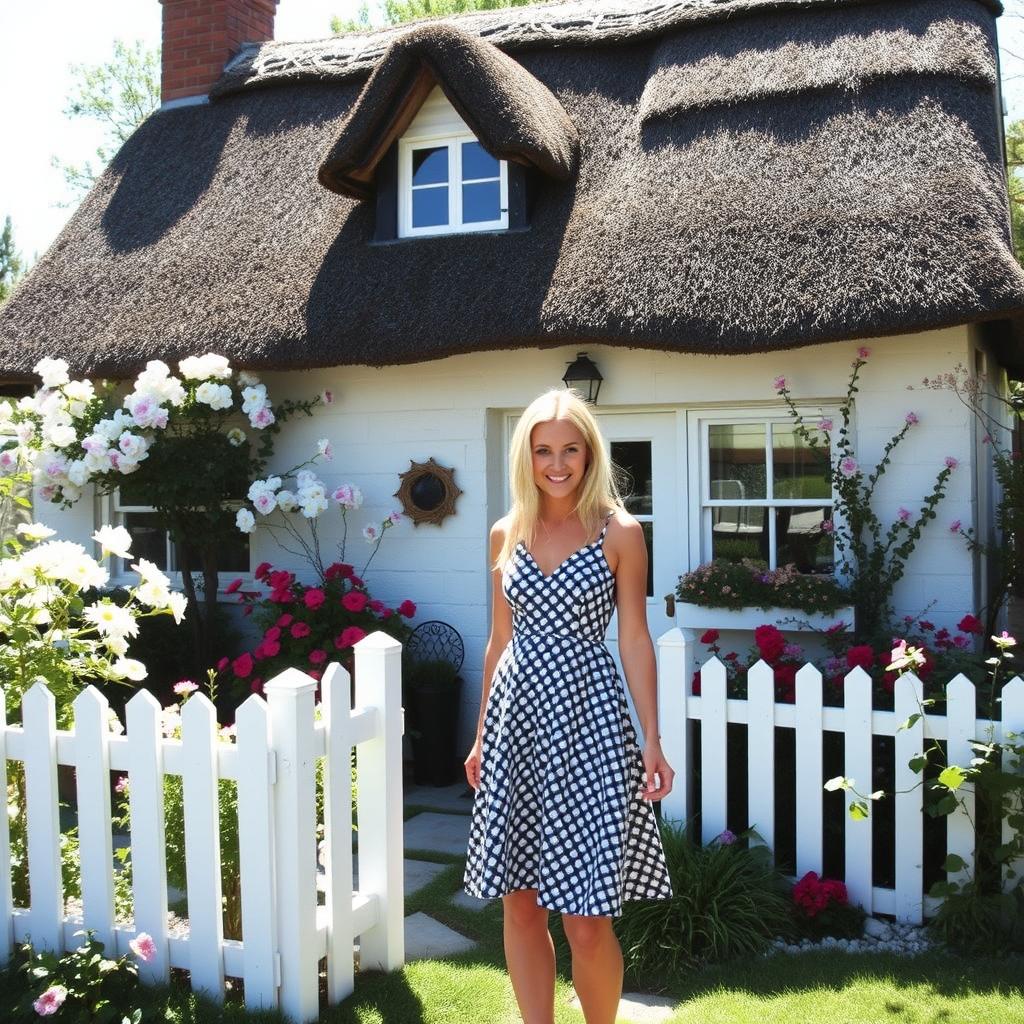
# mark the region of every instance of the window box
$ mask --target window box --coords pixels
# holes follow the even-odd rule
[[[755,607],[736,609],[719,608],[676,601],[676,622],[679,627],[685,629],[703,630],[711,628],[722,630],[753,630],[762,625],[776,625],[780,630],[799,632],[825,630],[841,620],[851,627],[855,618],[853,606],[839,608],[833,613],[816,613],[810,614],[794,608],[774,608],[766,609]],[[783,621],[788,619],[800,621]]]

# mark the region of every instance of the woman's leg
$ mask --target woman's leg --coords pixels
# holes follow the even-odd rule
[[[612,926],[612,918],[607,916],[582,916],[563,914],[563,926],[572,951],[572,978],[587,1024],[614,1024],[622,993],[623,963],[621,948]]]
[[[553,1024],[554,1014],[555,952],[548,926],[548,910],[537,905],[537,889],[526,889],[503,896],[504,916],[504,944],[507,967],[524,1024]]]

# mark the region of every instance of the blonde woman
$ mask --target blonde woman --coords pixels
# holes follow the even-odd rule
[[[548,911],[560,911],[572,951],[572,979],[588,1024],[614,1024],[622,988],[623,958],[611,924],[625,900],[668,898],[673,896],[652,803],[669,794],[674,774],[661,751],[657,719],[655,655],[646,620],[647,549],[641,527],[621,503],[595,416],[573,389],[552,389],[531,402],[517,423],[510,444],[511,509],[490,530],[493,607],[476,741],[464,763],[475,792],[464,882],[467,893],[482,898],[503,897],[505,958],[524,1024],[554,1024],[555,955],[548,927]],[[632,724],[621,679],[603,637],[617,607],[619,654],[644,736],[642,749]]]

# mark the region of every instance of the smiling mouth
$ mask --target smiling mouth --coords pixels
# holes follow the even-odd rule
[[[547,474],[545,474],[546,478],[551,482],[555,483],[559,483],[564,482],[569,479],[571,475],[567,474],[563,476],[558,477]]]

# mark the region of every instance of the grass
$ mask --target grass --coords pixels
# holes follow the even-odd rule
[[[932,953],[909,959],[889,955],[816,952],[745,959],[663,979],[661,992],[678,1002],[669,1024],[802,1024],[822,1021],[837,1024],[1008,1024],[1024,1020],[1024,957],[968,959]],[[480,910],[462,909],[449,901],[462,887],[463,857],[411,850],[406,853],[447,867],[426,886],[406,899],[406,914],[422,911],[479,943],[475,950],[443,960],[416,961],[391,974],[369,972],[357,976],[356,992],[340,1005],[322,1012],[323,1024],[518,1024],[520,1019],[504,965],[500,900]],[[238,1004],[219,1007],[198,999],[179,985],[165,990],[147,990],[148,1019],[184,1024],[276,1024],[283,1019],[277,1014],[246,1014]],[[558,956],[556,1024],[583,1024],[583,1013],[569,1005],[572,995],[569,952],[557,913],[549,918]],[[0,1005],[11,1006],[22,991],[10,975],[0,974]],[[626,978],[627,992],[635,989]]]

